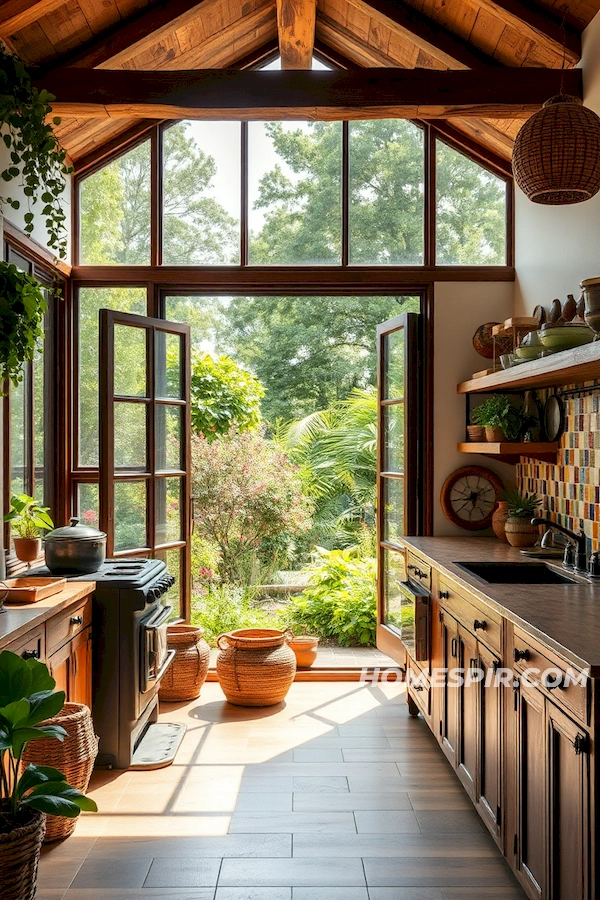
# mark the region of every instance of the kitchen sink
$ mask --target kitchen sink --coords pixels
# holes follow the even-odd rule
[[[574,579],[562,574],[544,563],[481,562],[455,562],[455,566],[489,584],[556,584],[579,583]]]

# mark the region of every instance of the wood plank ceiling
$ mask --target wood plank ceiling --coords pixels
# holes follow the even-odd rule
[[[294,15],[308,15],[316,0],[133,0],[5,0],[0,6],[0,36],[28,65],[53,70],[67,65],[102,69],[171,70],[249,66],[276,47],[279,7],[280,37],[293,53],[290,37]],[[460,69],[488,66],[562,68],[564,55],[567,68],[579,62],[581,33],[600,8],[600,0],[375,0],[318,0],[316,12],[316,48],[349,66]],[[68,119],[57,128],[58,137],[76,165],[102,145],[144,125],[133,119]],[[453,127],[501,157],[509,160],[514,138],[523,120],[452,118]],[[299,66],[306,65],[308,36],[303,35]]]

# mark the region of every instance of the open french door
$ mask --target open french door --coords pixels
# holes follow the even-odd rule
[[[190,412],[190,326],[104,309],[100,313],[100,525],[107,535],[107,555],[111,557],[146,556],[163,559],[177,580],[169,600],[183,619],[189,618],[190,575],[191,483]]]
[[[379,325],[377,331],[378,353],[378,468],[377,477],[378,607],[377,647],[404,666],[406,654],[401,640],[402,618],[405,611],[400,584],[406,580],[404,551],[398,541],[402,536],[419,533],[422,503],[420,498],[422,441],[421,418],[421,371],[419,353],[419,314],[407,313]]]

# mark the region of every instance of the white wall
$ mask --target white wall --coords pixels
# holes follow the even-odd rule
[[[456,384],[469,378],[474,372],[487,368],[488,362],[475,351],[472,345],[472,336],[481,324],[491,321],[503,321],[513,314],[514,285],[510,282],[500,283],[435,283],[434,296],[434,492],[434,535],[465,535],[465,531],[454,526],[444,516],[439,501],[441,488],[447,476],[459,467],[471,464],[483,465],[496,471],[507,483],[514,482],[514,467],[482,456],[457,453],[456,444],[465,440],[465,397],[456,393]]]
[[[6,204],[2,204],[2,211],[5,219],[23,230],[25,225],[24,216],[29,210],[27,200],[20,185],[20,180],[18,176],[8,183],[0,180],[0,197],[9,197],[19,201],[21,205],[19,210],[14,210]],[[37,213],[36,206],[32,205],[31,210],[34,214],[34,230],[31,236],[38,243],[55,255],[55,251],[48,248],[48,239],[44,223],[45,218],[41,213]],[[71,262],[71,244],[70,240],[71,220],[71,177],[68,177],[65,191],[62,197],[63,207],[67,216],[66,225],[69,236],[66,262]],[[0,171],[4,170],[10,163],[10,153],[2,141],[0,141]]]
[[[537,303],[547,307],[554,298],[565,299],[568,293],[579,296],[579,283],[582,279],[600,276],[600,193],[587,202],[568,206],[551,207],[532,203],[515,187],[515,230],[516,234],[515,263],[516,267],[515,314],[530,315]],[[600,115],[600,12],[584,32],[582,62],[585,105]]]

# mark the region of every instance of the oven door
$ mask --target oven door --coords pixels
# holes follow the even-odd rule
[[[168,649],[167,636],[167,628],[168,622],[173,612],[173,606],[160,606],[157,611],[141,624],[140,689],[142,693],[146,693],[156,686],[171,664],[176,652]]]
[[[429,659],[429,623],[430,595],[426,590],[410,581],[401,580],[395,576],[394,566],[386,566],[384,572],[383,600],[384,606],[384,620],[387,628],[394,631],[408,654],[412,659],[420,663],[427,663]],[[393,554],[390,561],[395,562],[397,556]]]

